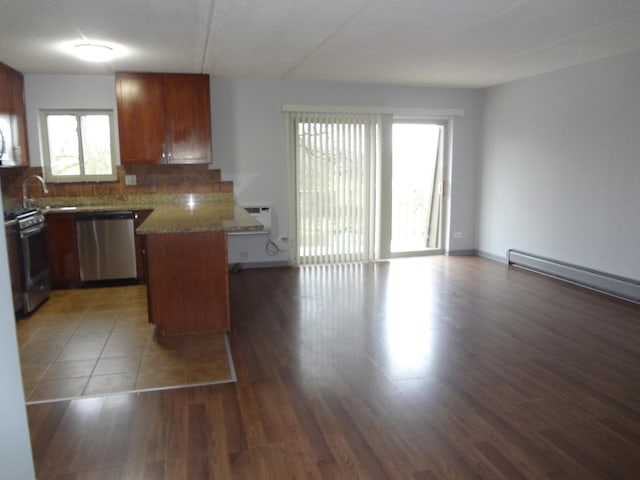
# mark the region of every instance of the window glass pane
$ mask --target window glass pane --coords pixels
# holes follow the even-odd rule
[[[51,171],[53,175],[63,176],[68,175],[80,175],[79,152],[76,117],[73,115],[47,115],[47,128]]]
[[[81,117],[81,123],[83,154],[85,174],[90,175],[108,175],[112,173],[112,169],[110,124],[108,115],[86,115]]]
[[[440,218],[441,196],[438,189],[442,171],[438,167],[438,159],[443,126],[435,124],[394,123],[392,129],[392,232],[390,252],[418,252],[440,247]]]

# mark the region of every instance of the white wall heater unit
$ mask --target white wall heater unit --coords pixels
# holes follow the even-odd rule
[[[261,206],[242,206],[248,213],[264,226],[264,230],[252,231],[247,231],[229,232],[228,235],[260,235],[269,234],[271,231],[271,223],[272,219],[271,214],[271,207],[263,205]]]
[[[553,277],[630,301],[640,304],[640,281],[618,276],[559,261],[512,249],[507,252],[508,264]]]

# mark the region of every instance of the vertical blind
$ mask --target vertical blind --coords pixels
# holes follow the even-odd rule
[[[375,193],[378,152],[379,120],[377,115],[353,114],[289,112],[289,120],[293,135],[294,178],[295,182],[296,264],[313,264],[365,261],[375,258]]]

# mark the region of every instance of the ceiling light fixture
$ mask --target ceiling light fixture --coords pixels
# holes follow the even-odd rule
[[[77,57],[83,60],[91,62],[105,62],[109,61],[113,58],[114,52],[111,47],[104,45],[86,43],[84,44],[79,44],[74,46],[74,52]]]

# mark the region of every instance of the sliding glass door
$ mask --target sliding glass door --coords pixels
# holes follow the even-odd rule
[[[394,121],[392,126],[391,195],[391,235],[389,249],[390,256],[399,256],[418,255],[442,252],[443,169],[445,125],[440,123]]]
[[[438,254],[443,252],[443,211],[445,140],[447,136],[447,122],[401,120],[388,115],[298,112],[289,112],[289,120],[291,129],[293,222],[296,234],[292,242],[296,264],[311,264],[367,261],[402,256]]]

